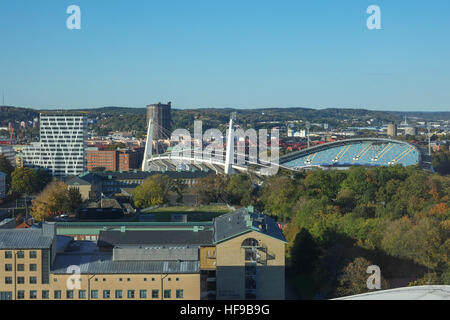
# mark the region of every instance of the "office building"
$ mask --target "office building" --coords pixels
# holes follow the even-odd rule
[[[153,140],[166,139],[170,139],[171,121],[171,101],[166,104],[158,103],[147,106],[147,125],[150,119],[153,119],[153,125],[154,123],[153,132]]]
[[[105,168],[105,171],[128,171],[140,168],[142,163],[143,154],[144,152],[143,148],[132,149],[104,150],[99,150],[99,148],[87,148],[87,169],[91,171],[96,168]]]
[[[235,211],[219,217],[209,224],[189,225],[175,224],[171,227],[156,225],[152,228],[129,229],[125,225],[117,229],[100,228],[97,242],[76,240],[68,236],[58,234],[56,225],[45,223],[41,229],[0,229],[0,267],[2,271],[0,285],[0,299],[103,300],[148,300],[251,299],[284,299],[285,238],[274,220],[249,208]],[[73,266],[79,267],[79,277],[73,277]]]
[[[12,166],[15,166],[16,164],[16,159],[15,161],[16,153],[11,145],[0,144],[0,155],[2,155],[6,157],[8,159]]]
[[[23,149],[23,159],[24,165],[39,168],[46,168],[53,176],[60,177],[82,174],[86,167],[86,159],[85,155],[87,134],[87,119],[85,114],[79,113],[57,112],[52,113],[48,112],[40,114],[40,142],[32,144]]]

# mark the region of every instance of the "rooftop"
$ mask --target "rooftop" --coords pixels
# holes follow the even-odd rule
[[[186,245],[196,246],[209,245],[213,244],[213,232],[210,228],[197,227],[193,227],[192,230],[159,230],[119,231],[99,231],[98,246],[101,247],[107,247],[111,248],[116,246],[125,245],[140,245],[145,246],[166,245],[170,246],[177,245],[181,246]]]
[[[66,253],[58,254],[52,267],[52,273],[57,274],[63,274],[72,273],[67,271],[69,266],[76,265],[80,267],[80,274],[149,274],[172,273],[198,273],[200,269],[200,265],[199,261],[114,261],[112,252],[105,253],[101,252],[81,254]]]
[[[251,212],[247,208],[243,208],[221,216],[214,218],[214,243],[218,243],[228,239],[248,232],[255,231],[277,239],[286,242],[286,240],[281,230],[273,219],[263,214]]]
[[[450,300],[450,285],[428,285],[426,286],[419,286],[399,288],[384,290],[375,291],[367,293],[339,298],[334,300]]]
[[[45,249],[50,247],[52,243],[52,237],[48,236],[44,236],[42,230],[38,229],[0,229],[0,249]]]

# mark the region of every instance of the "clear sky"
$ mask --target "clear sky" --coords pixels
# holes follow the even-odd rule
[[[107,106],[142,107],[150,103],[172,101],[174,108],[215,107],[258,108],[263,107],[345,107],[387,110],[450,111],[450,0],[341,0],[238,0],[116,0],[42,0],[36,1],[14,0],[0,0],[0,90],[5,90],[5,104],[37,108],[85,108]],[[81,7],[81,30],[67,30],[66,25],[66,9],[71,3]],[[373,3],[381,8],[381,30],[370,30],[366,27],[367,7]]]

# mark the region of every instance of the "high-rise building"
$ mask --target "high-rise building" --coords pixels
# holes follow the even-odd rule
[[[171,137],[169,133],[171,128],[171,102],[166,103],[168,104],[164,104],[160,103],[149,105],[147,107],[147,126],[150,119],[153,119],[154,128],[153,131],[153,139],[157,140],[160,139],[167,139]]]
[[[81,174],[85,169],[86,165],[85,154],[86,146],[85,141],[87,138],[87,118],[85,114],[79,113],[58,112],[50,113],[40,113],[40,142],[23,149],[23,156],[24,164],[35,167],[45,168],[49,170],[52,175],[59,177]]]
[[[397,136],[397,125],[395,124],[388,124],[387,129],[387,135],[393,137]]]

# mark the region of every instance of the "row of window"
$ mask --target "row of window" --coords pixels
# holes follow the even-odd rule
[[[94,278],[94,281],[97,282],[99,281],[99,278]],[[106,278],[102,278],[102,281],[105,282],[108,280]],[[172,279],[171,277],[167,277],[168,281],[172,281]],[[131,278],[126,278],[127,282],[130,282],[131,280]],[[151,281],[156,281],[156,279],[155,278],[151,278]],[[175,281],[179,281],[179,277],[175,278]],[[122,282],[123,280],[123,278],[119,278],[119,281]],[[147,278],[143,278],[143,281],[146,282],[147,280]],[[57,282],[57,278],[54,278],[54,282]],[[79,281],[82,281],[82,279],[79,279]],[[74,283],[74,280],[71,281]]]
[[[90,299],[99,299],[99,290],[90,290]],[[163,291],[163,295],[165,299],[172,299],[172,290],[168,289]],[[66,290],[65,295],[65,299],[74,299],[74,290]],[[111,290],[103,290],[102,295],[103,299],[110,299],[112,294]],[[123,299],[123,290],[114,290],[114,297],[117,299]],[[127,290],[126,293],[128,299],[132,299],[136,298],[135,293],[137,290]],[[184,289],[176,289],[176,298],[181,300],[184,296]],[[147,299],[147,290],[138,290],[139,296],[140,299]],[[54,290],[54,299],[62,299],[62,290]],[[78,290],[78,299],[86,299],[86,290]],[[151,290],[151,299],[159,299],[159,290]],[[17,299],[25,299],[25,291],[20,289],[17,293]],[[29,299],[37,299],[37,291],[32,289],[29,293]],[[50,299],[50,292],[47,290],[42,290],[42,299]]]
[[[37,284],[37,277],[33,276],[30,276],[29,279],[29,284]],[[17,284],[25,284],[25,277],[17,277]],[[5,277],[5,284],[13,284],[12,277]]]
[[[37,271],[37,264],[29,264],[29,271]],[[23,264],[17,264],[17,271],[25,271],[25,265]],[[12,264],[5,264],[5,271],[13,271],[13,267]]]
[[[11,251],[5,251],[5,259],[12,259],[13,257],[13,252]],[[32,259],[37,258],[37,252],[35,251],[29,251],[29,259],[30,257]],[[20,258],[25,258],[25,252],[23,251],[18,251],[17,254],[17,258],[22,259]]]

